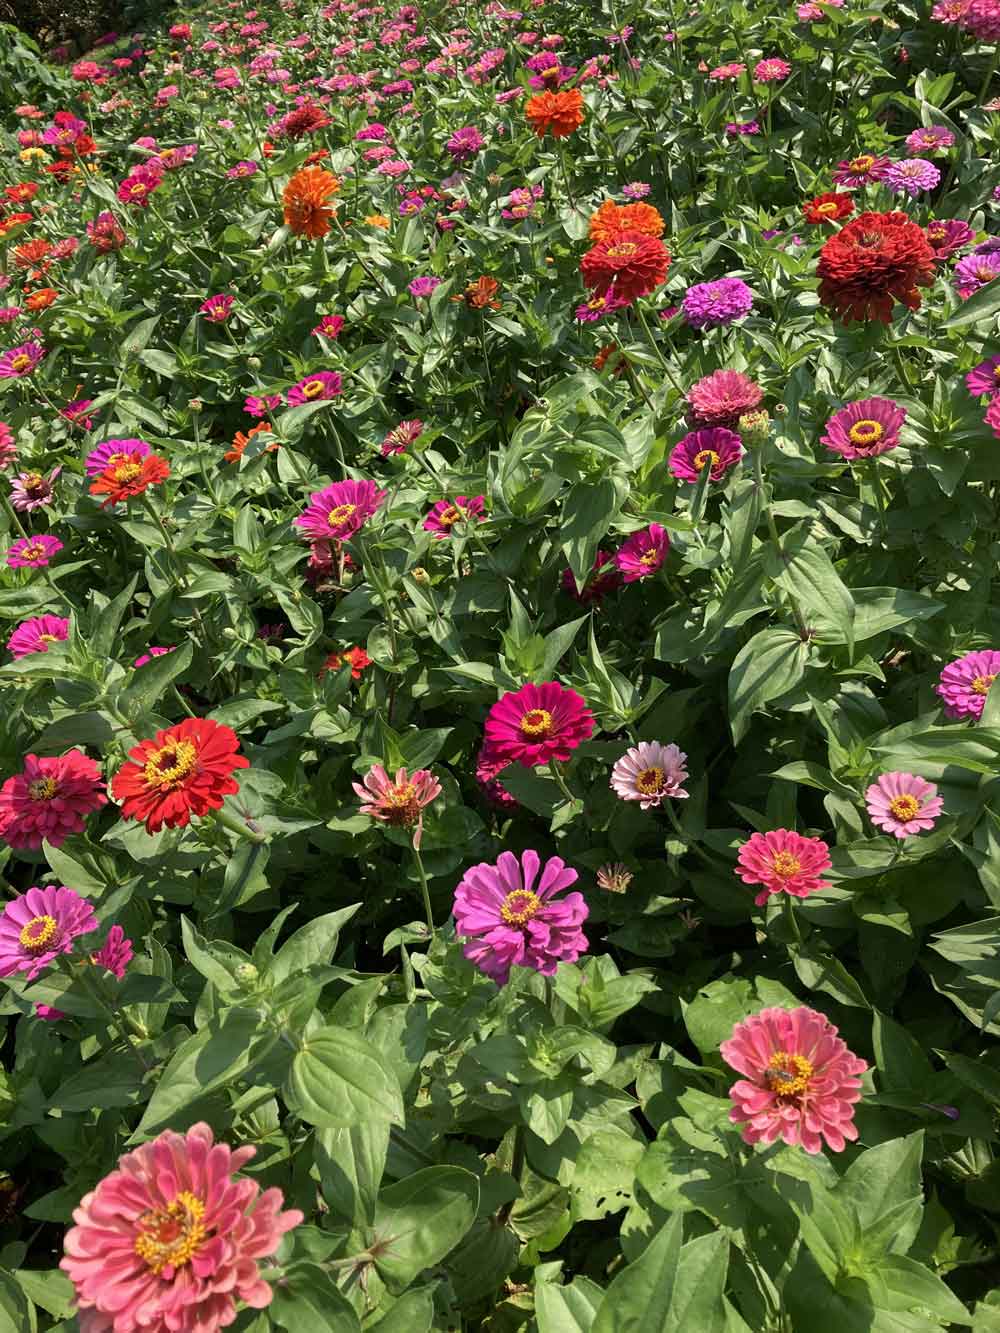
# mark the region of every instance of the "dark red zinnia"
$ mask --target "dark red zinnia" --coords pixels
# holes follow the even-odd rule
[[[902,212],[877,213],[869,212],[860,215],[827,240],[821,249],[817,271],[820,281],[819,300],[845,322],[876,320],[889,324],[894,302],[899,302],[914,310],[919,308],[921,300],[918,288],[929,286],[934,280],[934,253],[922,229]]]
[[[602,295],[612,289],[618,299],[629,302],[648,294],[665,281],[671,261],[669,252],[660,239],[634,230],[623,230],[612,234],[592,247],[581,259],[581,272],[585,285]]]
[[[225,796],[239,792],[239,784],[232,776],[235,770],[249,767],[249,761],[238,753],[239,739],[231,729],[210,719],[189,718],[176,725],[158,732],[154,739],[143,741],[129,752],[129,759],[113,777],[111,787],[114,798],[120,802],[123,817],[144,821],[148,832],[155,833],[163,827],[183,827],[189,823],[191,815],[205,815],[209,810],[221,808]]]

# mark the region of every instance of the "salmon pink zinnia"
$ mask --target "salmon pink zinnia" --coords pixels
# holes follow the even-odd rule
[[[842,1151],[847,1140],[857,1140],[858,1132],[853,1122],[855,1105],[861,1098],[860,1076],[868,1069],[866,1063],[851,1053],[834,1026],[823,1014],[802,1005],[794,1009],[768,1008],[736,1024],[731,1038],[720,1044],[721,1057],[743,1077],[728,1090],[733,1104],[729,1119],[742,1127],[742,1137],[746,1143],[770,1145],[779,1139],[791,1146],[799,1145],[810,1154],[820,1153],[823,1142],[833,1151]]]
[[[529,768],[554,760],[567,761],[573,749],[593,735],[594,718],[581,695],[555,681],[538,684],[530,683],[515,692],[509,692],[493,705],[487,717],[484,731],[486,743],[497,757]]]
[[[108,803],[97,764],[79,750],[74,749],[60,757],[38,757],[32,754],[25,755],[23,771],[8,778],[0,789],[0,838],[12,847],[38,849],[46,841],[58,848],[69,835],[83,830],[86,816]]]
[[[771,895],[782,893],[802,898],[831,886],[819,876],[831,866],[828,845],[820,838],[802,836],[791,830],[780,829],[764,833],[755,832],[739,849],[735,873],[746,884],[758,884],[763,886],[754,901],[756,906],[763,906]]]
[[[212,1128],[201,1122],[182,1134],[168,1130],[119,1159],[118,1166],[81,1200],[73,1215],[75,1224],[66,1234],[61,1265],[75,1287],[82,1333],[215,1333],[235,1322],[237,1301],[259,1310],[271,1303],[272,1289],[260,1274],[259,1261],[274,1254],[283,1235],[303,1222],[302,1212],[282,1209],[284,1197],[277,1187],[262,1191],[257,1181],[235,1175],[257,1152],[252,1145],[235,1149],[214,1141]]]

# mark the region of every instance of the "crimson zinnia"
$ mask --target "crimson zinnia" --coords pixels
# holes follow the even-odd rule
[[[188,825],[191,814],[200,815],[222,807],[224,797],[239,791],[239,785],[232,776],[235,770],[249,767],[249,761],[237,752],[239,740],[231,729],[210,719],[188,718],[179,724],[158,732],[154,739],[143,741],[129,752],[129,759],[112,779],[112,794],[121,804],[122,817],[143,820],[149,833],[157,833],[163,826],[182,827]]]
[[[860,215],[827,240],[820,251],[818,267],[820,301],[845,322],[876,320],[889,324],[894,302],[898,301],[915,311],[922,302],[917,288],[929,286],[934,280],[934,253],[922,229],[902,212],[877,213],[869,212]]]
[[[585,285],[603,295],[612,288],[617,299],[628,302],[648,294],[665,281],[671,261],[670,254],[659,238],[634,230],[621,230],[593,246],[581,259],[581,272]]]

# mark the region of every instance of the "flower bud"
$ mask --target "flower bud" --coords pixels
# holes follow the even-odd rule
[[[770,432],[770,415],[764,408],[741,415],[738,421],[738,431],[745,444],[760,444],[767,440]]]

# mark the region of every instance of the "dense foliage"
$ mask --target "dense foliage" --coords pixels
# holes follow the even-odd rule
[[[1000,1102],[1000,633],[993,593],[1000,542],[1000,187],[997,0],[770,6],[706,0],[700,9],[534,2],[526,14],[479,0],[390,7],[294,0],[250,9],[216,0],[50,70],[7,32],[0,312],[1,619],[6,623],[0,755],[0,974],[7,1029],[0,1083],[0,1333],[361,1333],[627,1333],[905,1333],[1000,1330],[997,1131]]]

